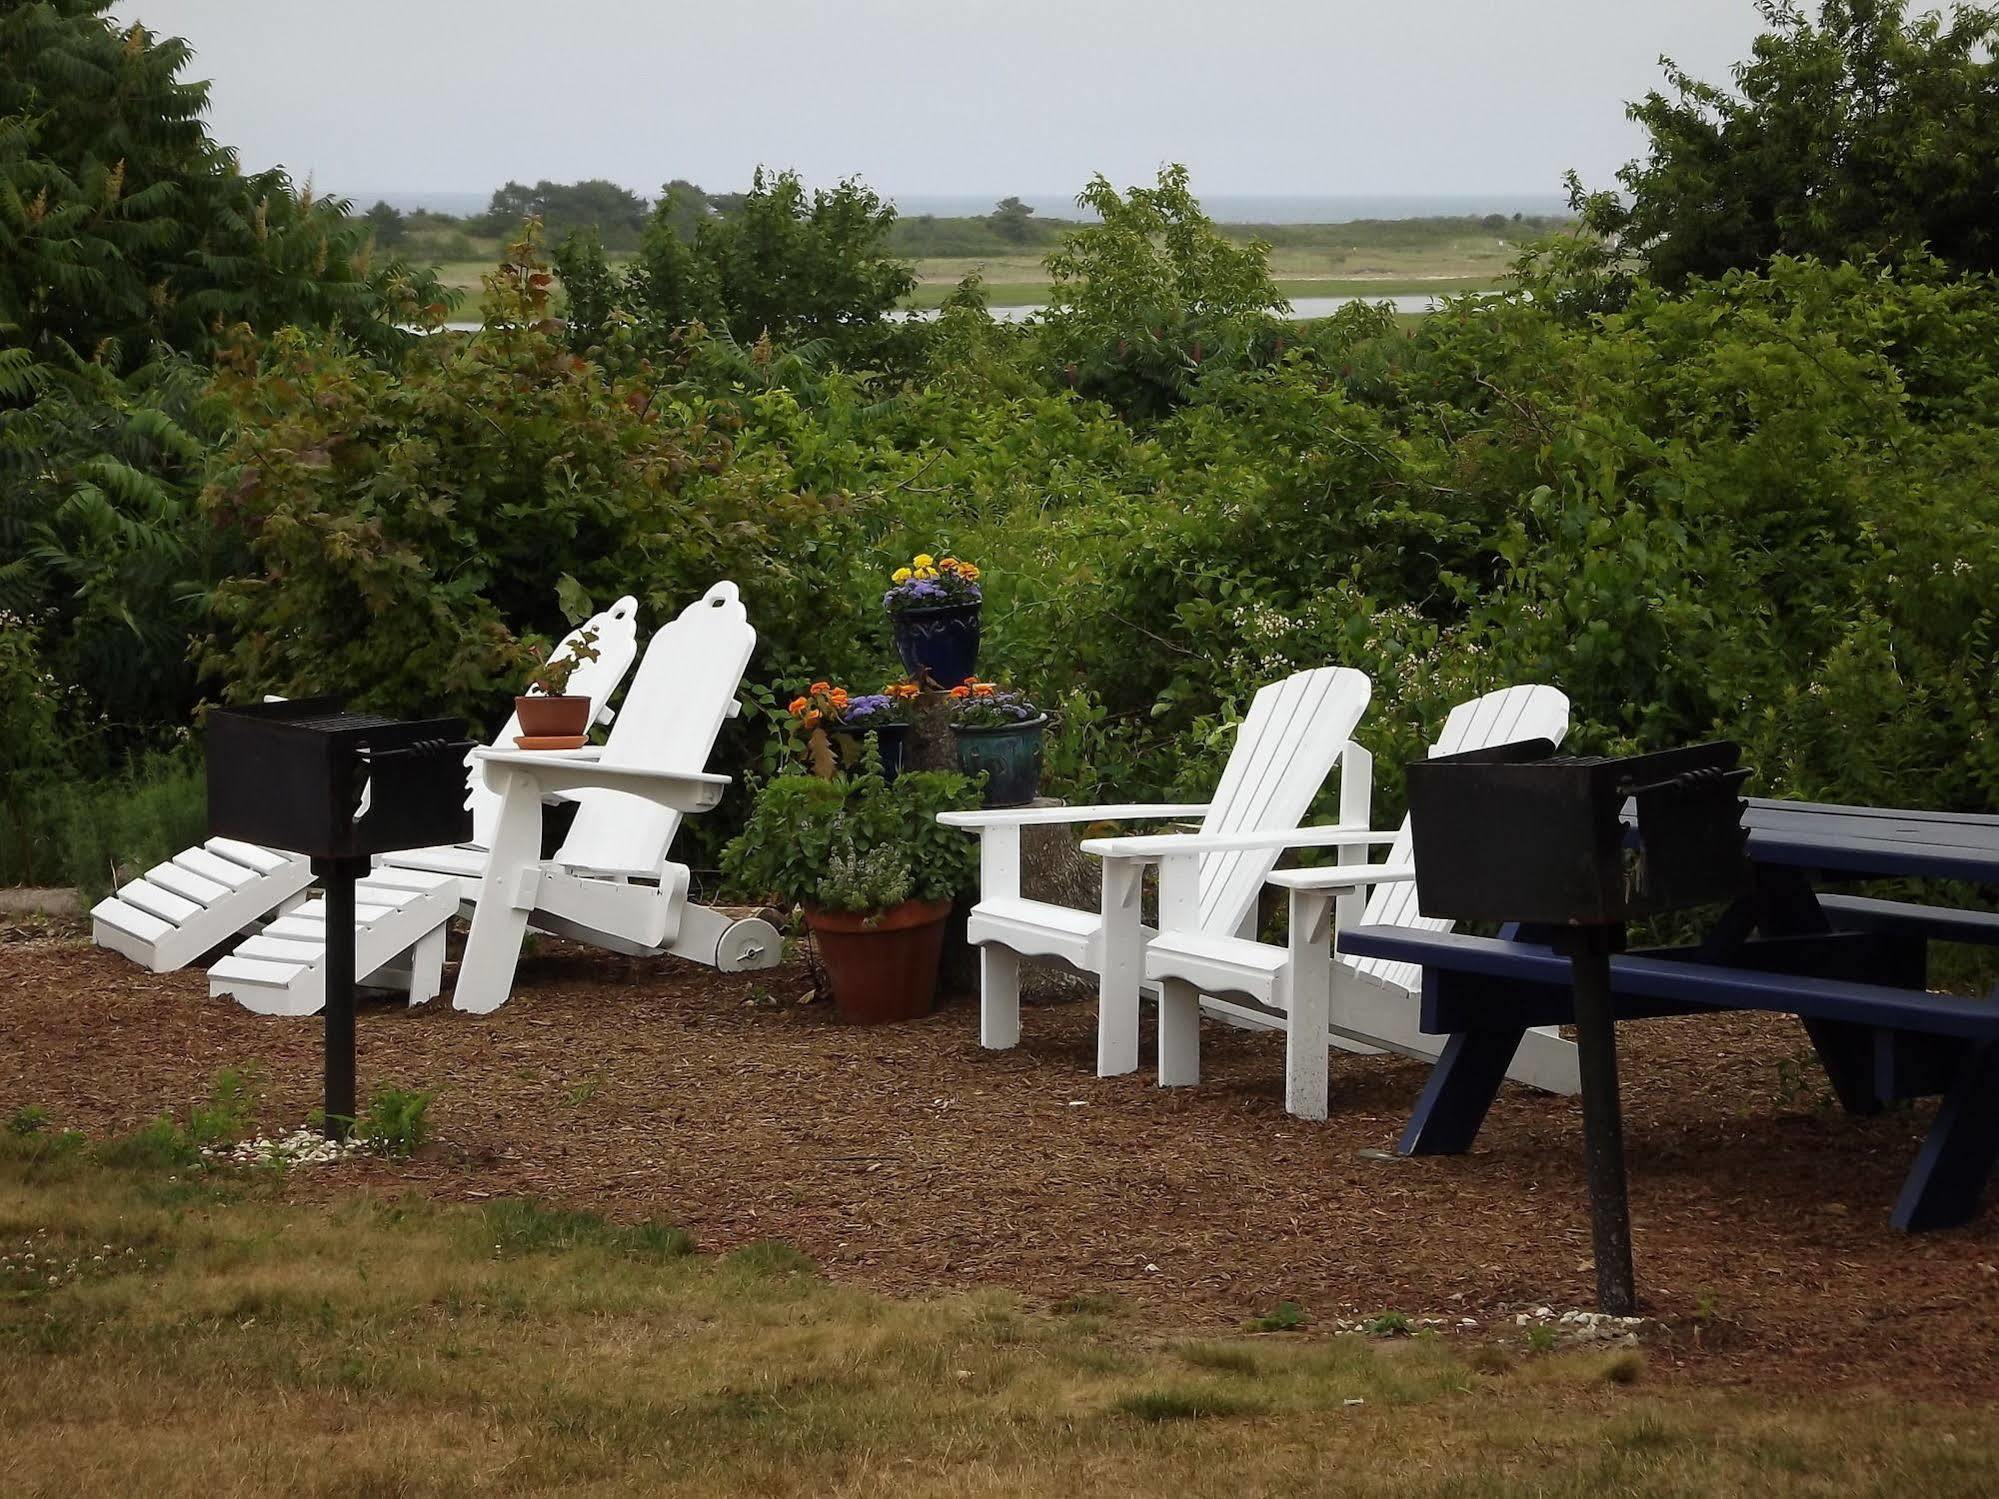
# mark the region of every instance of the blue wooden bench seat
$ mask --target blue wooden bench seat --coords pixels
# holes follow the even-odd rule
[[[1838,930],[1887,932],[1930,940],[1986,945],[1999,945],[1999,913],[1938,907],[1851,895],[1819,893],[1816,901]]]
[[[1887,1078],[1904,1042],[1930,1037],[1948,1059],[1951,1076],[1927,1091],[1944,1091],[1944,1101],[1899,1198],[1892,1221],[1900,1229],[1947,1227],[1972,1218],[1999,1151],[1999,1001],[1925,992],[1922,988],[1864,981],[1871,952],[1859,934],[1853,938],[1782,938],[1748,943],[1730,953],[1727,965],[1704,961],[1694,948],[1634,953],[1612,959],[1613,1012],[1619,1020],[1729,1010],[1763,1010],[1796,1015],[1804,1021],[1848,1107],[1878,1106],[1879,1099],[1857,1087],[1843,1062],[1855,1045],[1875,1047]],[[1422,965],[1421,1029],[1450,1037],[1398,1148],[1405,1154],[1456,1153],[1468,1149],[1493,1100],[1515,1047],[1527,1027],[1572,1021],[1569,960],[1540,944],[1409,929],[1362,926],[1339,935],[1341,952]],[[1930,908],[1879,902],[1856,907],[1852,898],[1828,897],[1828,914],[1836,923],[1900,922],[1906,934],[1949,940],[1982,940],[1951,933],[1983,930],[1983,924],[1925,920]],[[1793,959],[1831,973],[1780,971]]]

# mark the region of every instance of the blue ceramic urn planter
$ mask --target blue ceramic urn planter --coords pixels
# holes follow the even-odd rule
[[[995,726],[956,726],[952,728],[960,769],[969,775],[987,774],[982,803],[989,808],[1017,807],[1032,802],[1038,793],[1043,764],[1043,739],[1048,720],[1045,714],[1021,723]]]
[[[979,652],[981,604],[973,602],[933,607],[905,609],[892,615],[896,649],[911,678],[927,687],[948,690],[973,677]]]

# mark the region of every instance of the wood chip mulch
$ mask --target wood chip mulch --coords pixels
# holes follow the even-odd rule
[[[1092,1077],[1094,1003],[1030,1007],[1018,1050],[991,1054],[978,1047],[976,1003],[962,998],[907,1026],[842,1027],[825,1006],[794,1003],[811,985],[800,969],[728,977],[670,960],[627,960],[550,941],[524,960],[513,1000],[491,1016],[367,1003],[360,1021],[360,1092],[388,1084],[435,1089],[432,1141],[410,1162],[363,1161],[291,1173],[287,1190],[305,1200],[365,1187],[464,1201],[523,1194],[620,1218],[674,1222],[716,1251],[768,1236],[793,1242],[835,1278],[902,1295],[998,1285],[1045,1306],[1085,1292],[1119,1298],[1163,1328],[1226,1328],[1289,1299],[1319,1320],[1384,1311],[1479,1321],[1477,1336],[1519,1341],[1518,1310],[1589,1308],[1593,1295],[1576,1102],[1508,1087],[1470,1156],[1402,1161],[1391,1150],[1427,1070],[1403,1058],[1334,1056],[1333,1117],[1311,1126],[1282,1112],[1282,1038],[1211,1025],[1204,1036],[1204,1082],[1187,1090]],[[1886,1216],[1935,1104],[1859,1119],[1836,1110],[1795,1021],[1746,1015],[1620,1026],[1642,1310],[1659,1319],[1654,1369],[1796,1388],[1868,1384],[1946,1400],[1987,1398],[1999,1384],[1999,1207],[1960,1230],[1911,1237],[1889,1230]],[[39,1103],[63,1125],[105,1135],[197,1101],[220,1066],[254,1066],[265,1129],[291,1128],[319,1102],[318,1023],[257,1016],[208,995],[199,969],[157,976],[67,935],[0,938],[0,1113]]]

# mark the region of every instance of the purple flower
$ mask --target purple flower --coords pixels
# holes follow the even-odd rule
[[[850,698],[841,717],[841,722],[846,725],[863,725],[869,720],[888,711],[892,701],[884,694],[869,694]]]

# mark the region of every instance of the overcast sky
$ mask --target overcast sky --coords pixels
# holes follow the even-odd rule
[[[647,194],[673,176],[719,191],[742,187],[757,162],[796,167],[815,183],[856,173],[887,194],[1072,193],[1096,170],[1125,186],[1178,159],[1203,194],[1551,193],[1571,165],[1597,186],[1638,147],[1622,104],[1656,84],[1660,53],[1717,82],[1745,51],[1757,18],[1747,0],[970,0],[410,0],[120,0],[115,13],[192,42],[195,76],[213,80],[211,129],[253,168],[281,164],[327,193],[486,191],[508,179],[608,177]]]

